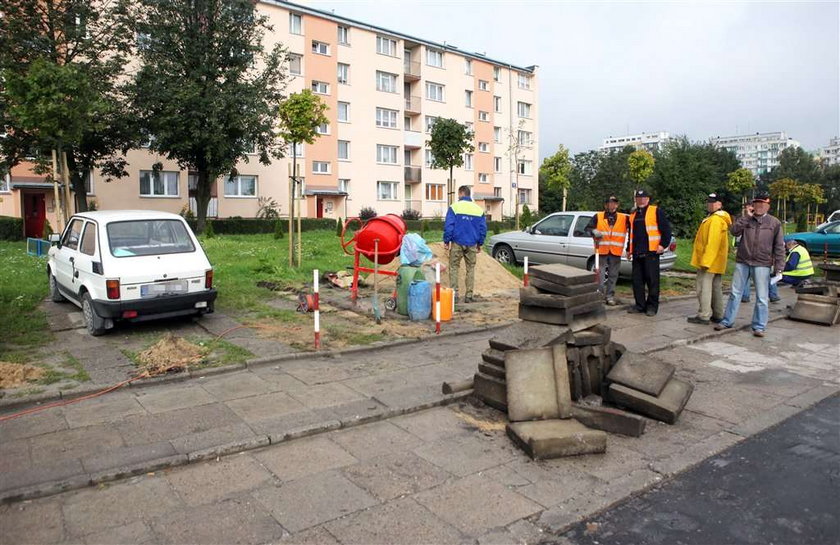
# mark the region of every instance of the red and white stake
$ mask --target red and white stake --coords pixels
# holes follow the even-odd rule
[[[528,256],[524,256],[524,274],[523,278],[524,286],[528,288],[529,282],[529,269]]]
[[[319,270],[315,269],[313,272],[313,279],[314,293],[313,297],[314,315],[314,343],[315,349],[319,349],[321,344],[320,339],[320,322],[319,299]]]
[[[440,263],[435,263],[435,291],[436,295],[435,308],[435,331],[438,335],[441,331],[441,295],[440,272]]]

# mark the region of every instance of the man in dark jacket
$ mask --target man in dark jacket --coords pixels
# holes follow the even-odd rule
[[[670,243],[672,235],[670,223],[664,213],[658,206],[650,205],[650,195],[644,190],[637,190],[634,195],[636,208],[630,215],[627,257],[632,260],[632,276],[635,305],[627,310],[631,313],[644,313],[648,316],[655,316],[658,311],[659,300],[660,256]]]
[[[474,274],[477,257],[485,240],[487,230],[484,210],[473,202],[470,196],[471,192],[469,186],[460,186],[458,192],[459,200],[451,205],[447,212],[444,228],[444,246],[449,252],[449,273],[450,285],[455,291],[456,302],[458,297],[458,277],[460,262],[463,257],[466,264],[465,295],[464,302],[469,304],[474,298]]]
[[[729,229],[734,236],[741,236],[736,256],[736,267],[733,278],[731,291],[723,319],[714,329],[721,330],[732,327],[737,316],[743,292],[748,288],[748,280],[752,277],[756,292],[756,301],[752,317],[752,326],[753,334],[758,337],[764,337],[768,318],[768,305],[770,278],[780,274],[784,268],[785,256],[783,227],[780,221],[768,213],[770,208],[770,195],[765,192],[759,192],[754,198],[751,205],[746,206],[743,213]]]

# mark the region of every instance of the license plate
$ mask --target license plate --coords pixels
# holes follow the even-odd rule
[[[171,281],[169,282],[165,282],[141,285],[141,297],[154,297],[162,295],[173,295],[185,293],[188,291],[187,281]]]

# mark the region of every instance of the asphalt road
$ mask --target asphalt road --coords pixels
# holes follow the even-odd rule
[[[576,526],[558,538],[548,538],[542,543],[634,545],[810,544],[827,545],[840,543],[840,396],[834,396],[784,422],[780,426],[757,435],[710,459],[675,479]]]

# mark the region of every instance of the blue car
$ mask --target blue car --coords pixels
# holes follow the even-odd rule
[[[820,227],[814,232],[791,233],[785,236],[785,241],[792,240],[797,240],[806,247],[810,254],[816,258],[827,252],[830,256],[840,256],[840,221],[834,221]]]

